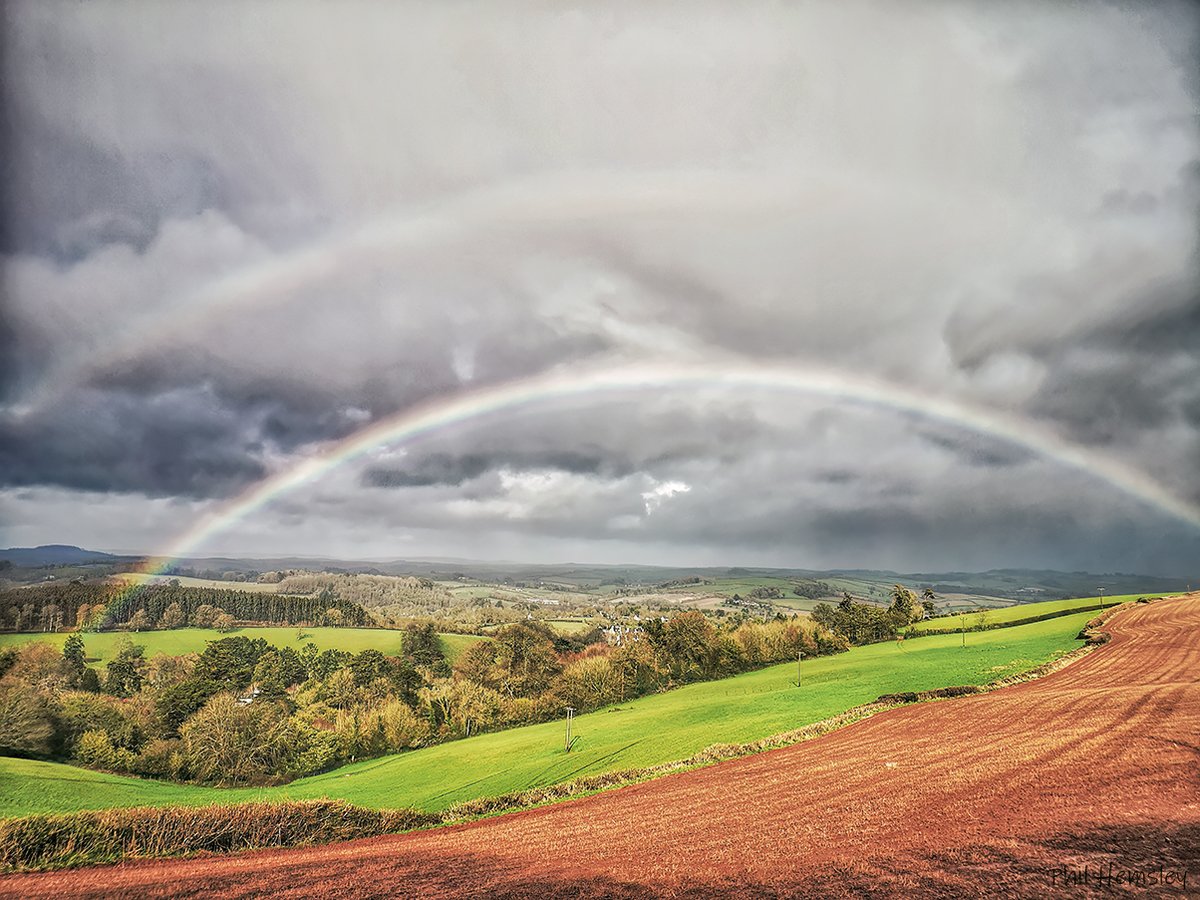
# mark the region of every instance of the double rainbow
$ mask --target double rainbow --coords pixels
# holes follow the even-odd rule
[[[1200,531],[1200,507],[1176,495],[1142,471],[1068,440],[1039,423],[942,395],[928,393],[864,375],[808,365],[721,364],[632,364],[572,371],[556,371],[431,399],[368,426],[269,476],[208,513],[147,562],[144,570],[158,575],[205,542],[278,498],[382,447],[394,446],[489,415],[529,408],[557,401],[585,400],[610,395],[650,395],[669,390],[722,388],[732,390],[774,391],[887,410],[940,422],[1019,446],[1070,469],[1084,473]],[[116,604],[128,604],[138,592],[137,584],[121,594]]]

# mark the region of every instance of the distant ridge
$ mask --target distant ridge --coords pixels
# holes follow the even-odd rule
[[[88,550],[72,545],[51,544],[30,548],[16,548],[0,549],[0,560],[8,560],[15,567],[30,567],[115,562],[124,558],[103,552]]]
[[[498,583],[569,583],[591,588],[606,584],[651,586],[681,578],[698,576],[705,579],[770,578],[788,581],[828,581],[834,588],[833,597],[844,591],[862,597],[886,598],[895,582],[920,590],[929,586],[938,596],[955,595],[1019,601],[1093,596],[1102,592],[1109,595],[1181,591],[1200,581],[1200,573],[1192,577],[1011,568],[995,568],[982,572],[958,571],[897,572],[885,569],[817,569],[756,566],[691,566],[630,564],[538,563],[447,557],[414,557],[371,560],[313,556],[252,557],[212,556],[179,558],[163,570],[167,573],[229,580],[229,574],[301,569],[339,573],[413,576],[449,580],[465,578]],[[37,547],[0,549],[0,561],[24,569],[59,566],[107,565],[119,570],[147,560],[143,554],[98,552],[71,545],[52,544]]]

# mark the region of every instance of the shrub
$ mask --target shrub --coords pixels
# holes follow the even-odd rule
[[[340,744],[336,735],[309,728],[298,730],[305,738],[294,759],[284,770],[284,774],[290,776],[302,776],[327,770],[342,761]]]
[[[386,752],[396,752],[401,750],[420,746],[429,735],[429,719],[420,717],[407,705],[399,701],[389,701],[374,710],[372,714],[378,717],[387,741]]]
[[[182,752],[182,742],[177,739],[156,739],[147,743],[130,763],[129,772],[147,777],[180,779],[182,775],[184,767]]]
[[[129,772],[134,764],[135,755],[127,749],[114,746],[107,732],[99,729],[85,731],[77,741],[75,749],[76,759],[83,765],[98,769],[116,772]]]
[[[35,642],[26,645],[19,650],[17,658],[8,673],[10,677],[19,679],[36,689],[49,692],[55,692],[65,689],[72,681],[75,674],[58,648],[43,642]]]

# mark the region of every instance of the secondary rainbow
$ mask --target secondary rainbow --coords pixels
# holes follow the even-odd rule
[[[230,312],[261,309],[292,302],[298,291],[320,284],[339,272],[395,259],[399,252],[468,241],[490,231],[505,233],[553,225],[557,230],[572,223],[593,223],[614,218],[714,211],[726,216],[786,209],[818,197],[845,198],[868,188],[871,180],[865,176],[854,179],[814,170],[803,177],[716,170],[631,173],[612,172],[563,172],[488,185],[390,212],[352,228],[337,229],[312,242],[278,255],[266,255],[174,297],[162,306],[123,322],[119,330],[101,335],[72,356],[58,360],[31,391],[8,407],[7,414],[21,419],[57,401],[95,373],[129,359],[175,335],[184,334]]]

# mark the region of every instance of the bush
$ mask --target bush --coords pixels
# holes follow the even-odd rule
[[[135,755],[127,749],[114,746],[108,734],[104,730],[96,729],[84,732],[76,743],[75,757],[82,765],[103,770],[123,773],[131,771],[134,764]]]
[[[874,701],[875,703],[886,704],[916,703],[919,699],[917,692],[899,692],[881,695]]]
[[[148,777],[172,779],[181,779],[184,767],[182,753],[182,742],[177,739],[155,739],[146,744],[130,763],[129,771],[135,774]]]

